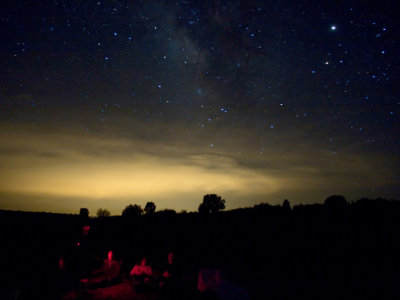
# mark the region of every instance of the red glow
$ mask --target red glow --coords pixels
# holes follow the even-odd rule
[[[61,271],[65,271],[65,262],[63,257],[62,256],[59,260],[59,270]]]
[[[130,276],[135,275],[143,275],[152,276],[152,269],[150,266],[146,265],[146,258],[143,258],[141,261],[140,265],[138,264],[133,267],[130,273]]]
[[[173,263],[174,256],[173,252],[170,252],[168,255],[168,263],[171,264]]]
[[[79,247],[80,246],[80,242],[77,242],[77,246]]]
[[[198,278],[198,287],[197,285],[198,290],[202,292],[206,290],[207,289],[215,290],[218,285],[219,285],[221,281],[221,277],[220,272],[219,270],[207,269],[202,269],[199,271]]]
[[[173,252],[169,252],[168,255],[168,264],[171,265],[173,264],[174,256]],[[163,275],[165,278],[169,278],[173,276],[172,275],[168,270],[164,272]]]
[[[81,235],[84,236],[88,235],[89,232],[91,227],[89,226],[91,225],[86,225],[88,226],[84,226],[82,227],[82,231]]]

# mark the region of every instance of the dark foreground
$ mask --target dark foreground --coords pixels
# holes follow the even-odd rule
[[[0,212],[1,228],[0,299],[213,299],[219,299],[212,291],[201,292],[197,290],[198,270],[206,268],[220,271],[223,278],[236,286],[243,287],[251,299],[397,299],[400,293],[397,288],[400,275],[400,208],[397,202],[381,201],[356,202],[343,207],[327,207],[322,205],[298,206],[291,210],[267,205],[204,216],[196,214],[176,214],[172,212],[157,213],[153,215],[127,218],[115,217],[100,219],[85,219],[75,215],[38,214],[32,213]],[[155,271],[161,269],[169,251],[174,251],[179,272],[178,284],[173,294],[157,288],[140,292],[135,290],[130,281],[129,271],[144,256]],[[121,267],[117,280],[108,285],[87,288],[79,280],[90,275],[100,266],[111,249]],[[91,226],[88,234],[81,234],[84,225]],[[64,266],[60,269],[60,258],[64,259]]]

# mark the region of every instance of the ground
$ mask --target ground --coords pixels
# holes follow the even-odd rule
[[[125,280],[120,283],[107,287],[94,289],[84,288],[80,288],[69,292],[63,296],[62,300],[77,300],[81,299],[96,300],[117,299],[122,300],[131,300],[135,299],[144,300],[151,300],[160,299],[160,293],[152,292],[139,292],[135,291],[129,280]]]

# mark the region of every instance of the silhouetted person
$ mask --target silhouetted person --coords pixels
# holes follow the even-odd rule
[[[163,273],[163,277],[167,279],[177,275],[176,272],[176,266],[174,263],[174,256],[173,252],[170,252],[168,253],[167,262],[164,267]]]
[[[248,300],[249,296],[247,292],[243,287],[235,285],[224,279],[221,276],[220,270],[210,269],[201,269],[198,274],[198,280],[197,287],[198,291],[202,292],[208,292],[212,291],[212,294],[207,294],[207,298],[213,298],[215,292],[217,299],[227,299]]]
[[[111,250],[108,252],[107,259],[103,260],[103,264],[101,268],[93,272],[94,276],[90,278],[81,279],[81,282],[84,283],[91,285],[92,284],[96,285],[100,285],[104,284],[109,285],[116,281],[118,279],[120,272],[120,263],[113,259],[113,253]]]
[[[143,258],[140,262],[134,266],[130,272],[130,276],[134,277],[133,278],[133,282],[132,282],[136,289],[140,290],[143,289],[150,287],[151,280],[150,280],[152,275],[153,275],[152,269],[148,264],[147,266],[147,262],[146,258]]]
[[[162,276],[159,283],[159,287],[164,288],[168,287],[169,289],[177,280],[177,270],[176,265],[174,261],[174,254],[173,252],[169,252],[168,254],[166,263],[163,264],[161,268]]]
[[[68,274],[67,269],[66,261],[64,256],[61,256],[58,261],[58,267],[57,280],[56,289],[59,290],[64,290],[70,283],[70,274]],[[1,296],[0,298],[1,300]]]
[[[110,282],[118,277],[120,272],[120,265],[117,261],[113,259],[113,253],[114,252],[110,251],[108,252],[108,256],[106,260],[104,260],[103,267],[103,271],[105,274],[107,278],[107,284],[110,284]]]
[[[169,252],[167,256],[167,260],[161,269],[162,275],[158,285],[162,292],[163,299],[169,299],[173,300],[178,299],[189,299],[192,297],[183,296],[187,293],[193,292],[194,276],[188,276],[184,277],[179,266],[175,260],[175,256],[173,252]]]

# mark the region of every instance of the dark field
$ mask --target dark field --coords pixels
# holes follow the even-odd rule
[[[399,294],[398,286],[400,265],[400,205],[394,201],[364,199],[341,207],[328,207],[324,205],[297,206],[290,210],[278,206],[260,205],[252,208],[202,215],[196,213],[176,214],[172,211],[133,217],[113,217],[86,219],[76,215],[67,215],[0,211],[1,228],[0,299],[14,299],[10,296],[19,290],[19,299],[218,299],[214,292],[197,292],[198,270],[205,268],[221,270],[221,276],[234,285],[243,287],[252,299],[397,299]],[[146,257],[155,274],[160,271],[169,251],[174,251],[176,264],[179,268],[179,288],[173,292],[173,296],[157,288],[142,292],[134,291],[129,280],[129,271],[142,257]],[[121,272],[116,281],[107,286],[85,287],[79,281],[101,265],[109,250],[114,251],[114,258],[121,263]],[[92,226],[88,235],[82,236],[82,228],[85,224]],[[59,260],[63,256],[66,270],[59,271]]]

